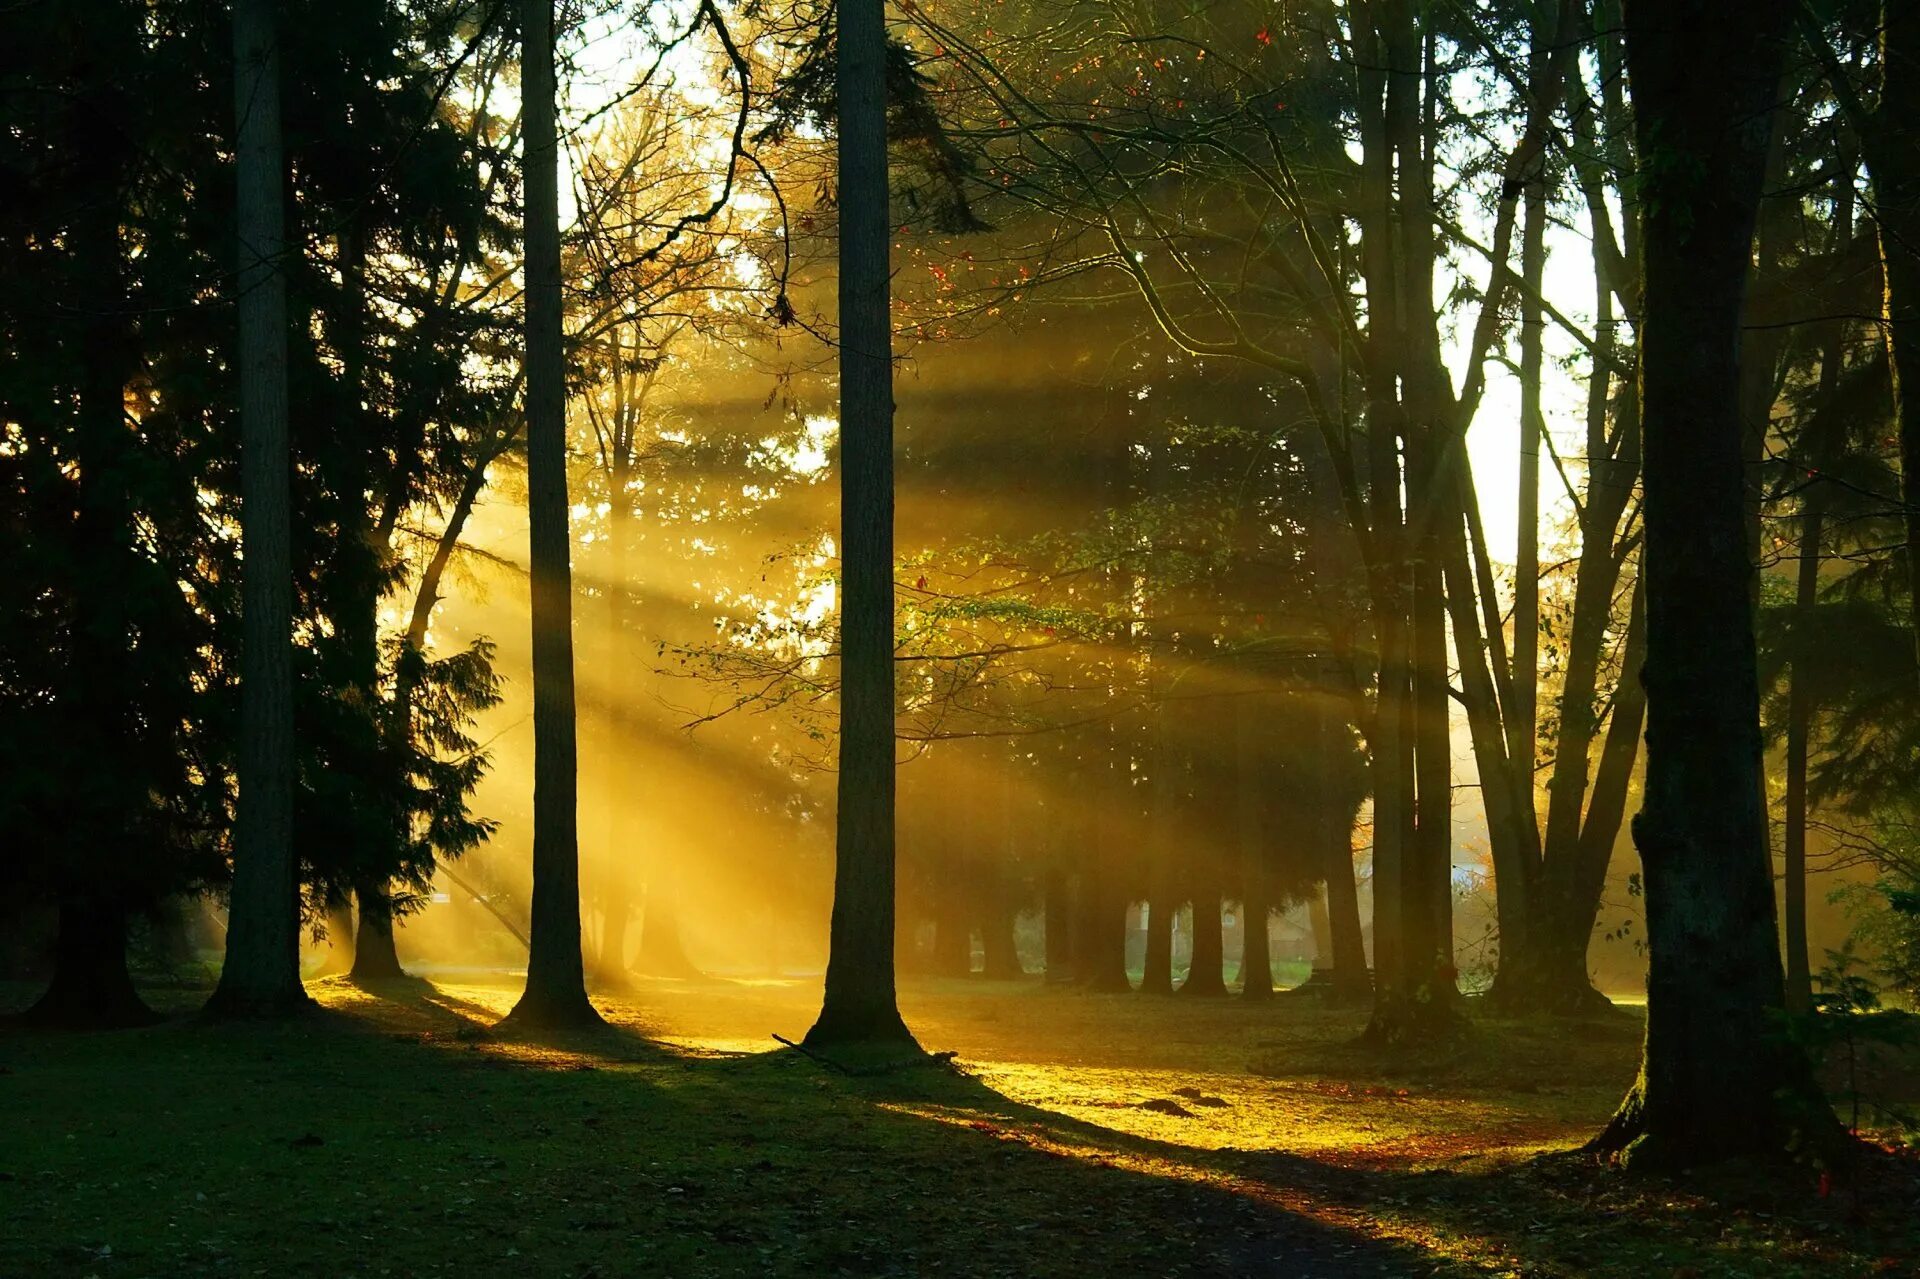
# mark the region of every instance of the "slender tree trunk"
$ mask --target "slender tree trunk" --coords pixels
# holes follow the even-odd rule
[[[828,969],[822,1013],[806,1038],[811,1045],[869,1041],[918,1048],[897,1011],[893,966],[895,798],[893,645],[893,408],[888,266],[890,219],[887,162],[885,18],[883,0],[840,0],[837,21],[837,59],[840,363],[840,447],[842,550],[840,723],[835,888]]]
[[[89,1029],[128,1027],[150,1024],[160,1019],[140,997],[131,980],[126,960],[127,918],[123,908],[95,897],[69,896],[60,901],[52,983],[22,1018],[30,1024]]]
[[[232,881],[226,955],[209,1011],[232,1016],[283,1016],[309,1006],[299,972],[299,874],[293,836],[292,578],[287,368],[286,257],[292,250],[284,235],[285,171],[281,148],[278,7],[269,0],[236,0],[234,18],[238,257],[237,295],[242,534],[242,697]]]
[[[1354,868],[1350,829],[1343,823],[1329,823],[1329,828],[1324,834],[1327,869],[1326,888],[1332,946],[1332,996],[1339,1003],[1361,1003],[1373,995],[1373,979],[1368,965],[1364,932]]]
[[[566,403],[558,197],[558,135],[555,109],[553,0],[522,0],[522,124],[524,140],[526,297],[525,376],[534,716],[533,884],[527,985],[507,1020],[514,1025],[540,1029],[597,1026],[602,1020],[586,995],[581,938],[577,816],[577,767],[566,461]]]
[[[1644,173],[1641,397],[1645,439],[1645,578],[1649,645],[1642,675],[1648,694],[1646,798],[1633,829],[1644,867],[1649,952],[1648,1019],[1641,1074],[1594,1148],[1654,1167],[1681,1167],[1743,1157],[1780,1157],[1791,1145],[1832,1135],[1832,1118],[1799,1051],[1781,1034],[1782,980],[1764,801],[1758,684],[1746,540],[1739,354],[1744,295],[1788,8],[1787,0],[1753,0],[1735,23],[1709,0],[1627,0],[1625,22],[1640,155],[1669,157]]]
[[[1813,700],[1801,671],[1791,669],[1786,748],[1786,776],[1783,887],[1786,1001],[1789,1012],[1806,1013],[1813,1005],[1808,946],[1806,907],[1807,775]],[[1824,516],[1818,504],[1809,499],[1804,511],[1797,586],[1796,621],[1803,625],[1810,620],[1816,603]]]

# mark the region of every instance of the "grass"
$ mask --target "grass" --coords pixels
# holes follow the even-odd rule
[[[1821,1196],[1816,1170],[1765,1180],[1643,1181],[1562,1154],[1602,1123],[1633,1073],[1639,1024],[1632,1014],[1582,1030],[1487,1023],[1445,1057],[1383,1060],[1349,1046],[1363,1016],[1286,998],[1259,1008],[958,982],[907,986],[902,1006],[924,1045],[957,1052],[959,1069],[920,1068],[877,1077],[846,1077],[772,1043],[805,1031],[818,991],[805,985],[652,982],[601,1003],[616,1029],[575,1040],[533,1044],[487,1033],[517,992],[502,985],[407,982],[368,991],[334,978],[312,984],[326,1011],[290,1027],[204,1025],[185,1018],[147,1030],[100,1035],[0,1033],[0,1275],[731,1274],[1790,1276],[1914,1273],[1920,1230],[1912,1165],[1890,1162],[1861,1188]],[[155,992],[185,1012],[201,991]]]

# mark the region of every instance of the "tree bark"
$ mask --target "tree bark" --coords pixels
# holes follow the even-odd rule
[[[535,1029],[591,1028],[603,1022],[586,995],[581,939],[577,815],[577,765],[566,459],[566,396],[558,190],[558,136],[555,101],[553,0],[521,0],[522,119],[525,178],[525,392],[534,713],[533,882],[527,984],[507,1023]]]
[[[1753,0],[1734,23],[1709,0],[1628,0],[1624,18],[1642,169],[1644,207],[1641,399],[1645,439],[1645,579],[1649,642],[1642,674],[1648,697],[1646,797],[1633,829],[1644,867],[1649,953],[1647,1029],[1640,1076],[1593,1149],[1658,1169],[1746,1157],[1779,1157],[1798,1139],[1819,1140],[1835,1128],[1802,1054],[1779,1031],[1783,994],[1764,800],[1756,654],[1751,611],[1739,367],[1743,304],[1788,7],[1786,0]]]
[[[1867,139],[1884,280],[1883,326],[1891,376],[1894,419],[1899,444],[1909,590],[1909,620],[1918,656],[1920,652],[1920,160],[1914,156],[1910,130],[1920,114],[1920,7],[1903,0],[1885,0],[1881,31],[1881,95]]]
[[[284,236],[285,167],[282,157],[279,34],[272,0],[236,0],[234,16],[238,261],[237,279],[239,411],[241,441],[242,605],[241,716],[232,881],[225,959],[209,1012],[232,1016],[282,1017],[309,1006],[299,972],[299,867],[293,843],[293,744],[291,500],[288,421],[286,259],[293,250]]]

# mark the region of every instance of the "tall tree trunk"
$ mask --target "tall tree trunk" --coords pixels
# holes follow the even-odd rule
[[[533,883],[526,990],[506,1020],[513,1025],[541,1029],[597,1026],[602,1020],[586,995],[581,938],[577,816],[577,769],[566,458],[566,396],[558,190],[558,138],[555,101],[553,0],[521,0],[522,119],[525,175],[525,371],[534,723]]]
[[[1627,0],[1625,22],[1640,155],[1665,159],[1644,169],[1641,400],[1645,447],[1643,576],[1648,608],[1646,797],[1633,831],[1643,860],[1649,949],[1648,1022],[1640,1076],[1593,1148],[1657,1167],[1678,1167],[1752,1156],[1779,1156],[1798,1140],[1827,1137],[1833,1122],[1801,1053],[1781,1035],[1782,979],[1768,843],[1746,532],[1739,358],[1743,303],[1788,7],[1787,0],[1753,0],[1735,22],[1709,0]]]
[[[1790,1012],[1805,1013],[1813,1007],[1806,910],[1807,776],[1813,700],[1802,672],[1791,668],[1786,746],[1786,775],[1783,884],[1786,1003]],[[1803,522],[1797,585],[1796,624],[1803,625],[1810,621],[1816,604],[1824,515],[1811,493],[1802,514]],[[1798,649],[1805,652],[1804,640]]]
[[[98,897],[68,896],[60,900],[52,982],[22,1018],[30,1024],[89,1029],[128,1027],[150,1024],[160,1019],[136,991],[126,965],[127,917],[124,908]]]
[[[892,950],[895,901],[895,801],[893,635],[893,408],[889,295],[889,217],[884,0],[841,0],[837,13],[836,71],[839,240],[841,551],[842,557],[840,723],[835,885],[823,1010],[806,1038],[810,1045],[870,1041],[917,1048],[897,1009]]]
[[[236,0],[234,15],[238,260],[237,281],[239,408],[241,441],[242,615],[241,716],[232,884],[225,960],[209,1012],[241,1016],[283,1016],[309,1006],[299,972],[299,875],[293,840],[292,578],[287,368],[286,257],[293,250],[284,237],[285,172],[281,148],[278,7],[269,0]]]

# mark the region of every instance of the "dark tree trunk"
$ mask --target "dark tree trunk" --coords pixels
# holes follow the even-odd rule
[[[1044,879],[1044,933],[1045,979],[1050,985],[1074,981],[1076,971],[1072,925],[1074,906],[1070,893],[1069,878],[1064,867],[1054,864],[1047,868]]]
[[[232,883],[225,960],[208,1011],[231,1016],[283,1016],[309,1006],[299,972],[299,877],[293,837],[292,581],[287,377],[286,256],[291,251],[284,234],[285,171],[281,150],[278,7],[266,0],[237,0],[234,10],[238,263],[237,279],[239,413],[241,440],[242,604],[243,632],[241,713]]]
[[[1790,1012],[1805,1013],[1813,1007],[1806,916],[1807,773],[1813,701],[1802,672],[1791,669],[1786,746],[1785,827],[1783,839],[1783,894],[1786,1004]],[[1809,622],[1816,602],[1824,515],[1810,493],[1803,517],[1796,599],[1797,622]]]
[[[356,892],[358,923],[354,946],[354,958],[350,976],[356,980],[385,980],[407,976],[399,962],[395,945],[392,904],[387,892],[380,888],[368,888]]]
[[[917,1048],[897,1009],[893,968],[895,825],[893,634],[893,406],[891,357],[885,21],[883,0],[840,0],[836,49],[839,245],[841,550],[842,554],[840,723],[835,884],[823,1008],[806,1039],[812,1045],[868,1041]]]
[[[1141,993],[1161,995],[1173,993],[1173,953],[1174,925],[1178,910],[1177,901],[1164,892],[1145,902],[1146,941],[1141,984],[1138,989]]]
[[[1269,926],[1270,907],[1265,900],[1263,887],[1250,886],[1242,903],[1242,954],[1239,973],[1242,998],[1258,1001],[1269,1000],[1274,993]]]
[[[1183,996],[1218,997],[1228,994],[1224,976],[1224,947],[1221,896],[1216,888],[1196,888],[1192,900],[1192,940],[1189,972],[1179,991]]]
[[[1130,903],[1116,876],[1106,867],[1093,864],[1091,858],[1080,879],[1076,974],[1078,982],[1089,991],[1123,993],[1132,990],[1126,962],[1128,935],[1127,915]]]
[[[1880,101],[1868,133],[1868,154],[1884,277],[1884,334],[1892,378],[1894,418],[1899,440],[1909,588],[1909,618],[1915,644],[1920,652],[1920,157],[1915,156],[1911,133],[1915,119],[1920,117],[1920,7],[1907,0],[1886,0],[1882,14],[1880,67],[1882,82]]]
[[[553,0],[523,0],[520,9],[525,188],[525,393],[534,720],[533,881],[527,987],[507,1019],[511,1025],[542,1029],[598,1026],[603,1022],[586,995],[581,938],[577,816],[577,766],[566,460],[566,401],[558,198],[558,154],[553,47]]]
[[[150,1024],[159,1019],[138,995],[126,966],[127,918],[123,908],[94,899],[71,897],[60,902],[52,983],[22,1017],[28,1023],[79,1029],[119,1028]]]
[[[1739,355],[1744,293],[1789,5],[1783,0],[1753,0],[1735,21],[1709,0],[1628,0],[1625,21],[1644,197],[1641,399],[1645,437],[1644,558],[1649,643],[1642,677],[1648,696],[1646,796],[1633,830],[1643,861],[1649,950],[1648,1019],[1641,1074],[1595,1147],[1652,1167],[1680,1167],[1745,1157],[1778,1157],[1799,1139],[1818,1140],[1832,1133],[1833,1121],[1800,1053],[1781,1033],[1782,979],[1764,800],[1758,688],[1746,540]]]

